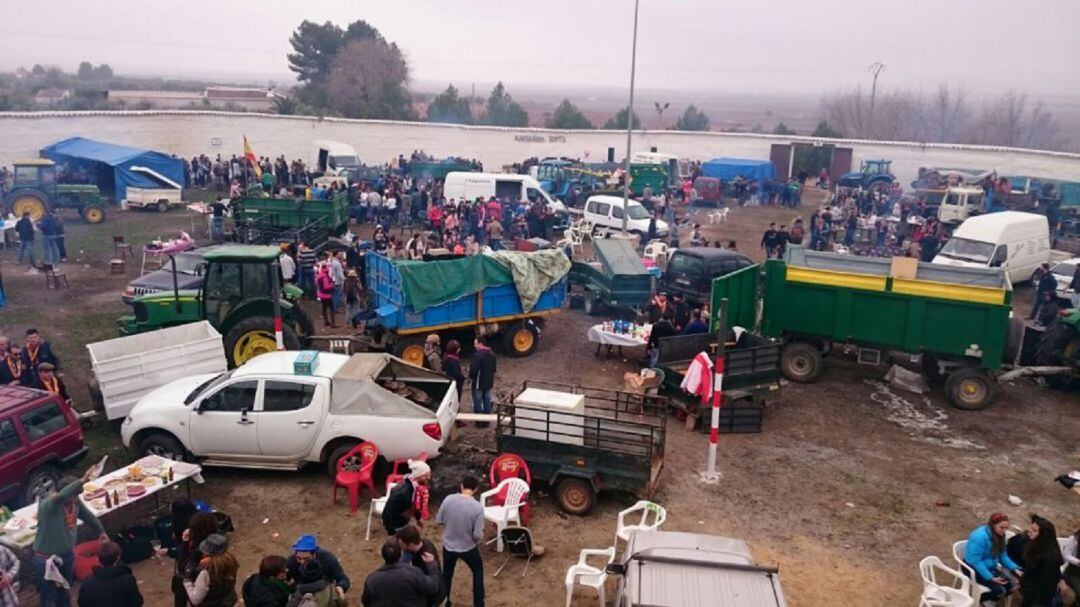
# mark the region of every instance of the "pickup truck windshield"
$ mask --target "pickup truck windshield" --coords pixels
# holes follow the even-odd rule
[[[232,375],[232,370],[218,375],[217,375],[201,383],[185,398],[184,403],[185,405],[189,404],[195,400],[195,398],[209,388],[217,385]]]
[[[949,239],[940,254],[946,257],[963,261],[970,261],[980,263],[985,263],[989,262],[994,252],[995,244],[962,238],[953,237]]]

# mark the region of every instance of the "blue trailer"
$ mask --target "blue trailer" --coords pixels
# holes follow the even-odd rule
[[[561,310],[566,297],[569,262],[561,251],[549,250],[535,253],[501,253],[528,262],[522,265],[529,267],[540,264],[546,271],[524,276],[517,274],[490,256],[477,256],[438,261],[417,261],[391,260],[374,252],[365,255],[365,285],[372,295],[375,314],[368,331],[384,331],[385,347],[404,360],[418,365],[423,363],[423,344],[427,335],[434,333],[450,335],[470,331],[478,335],[500,337],[507,354],[516,357],[528,356],[536,349],[545,317]],[[523,281],[523,293],[519,291],[516,282]],[[540,289],[524,289],[529,285],[540,285]]]

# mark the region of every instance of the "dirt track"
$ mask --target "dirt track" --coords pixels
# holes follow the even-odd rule
[[[832,357],[818,384],[785,386],[780,399],[768,409],[762,434],[722,435],[719,450],[723,479],[718,486],[700,485],[694,472],[704,466],[707,438],[670,420],[663,486],[655,499],[668,509],[667,529],[725,534],[748,540],[760,562],[779,564],[785,592],[794,606],[916,604],[919,590],[917,560],[931,553],[949,561],[950,545],[998,509],[1018,520],[1035,511],[1055,520],[1063,534],[1080,526],[1079,499],[1052,481],[1054,476],[1080,466],[1075,438],[1080,435],[1077,393],[1056,393],[1025,382],[1004,388],[1001,400],[988,411],[968,413],[949,408],[937,392],[926,398],[889,389],[880,379],[886,369],[866,367]],[[245,576],[265,553],[285,553],[297,535],[312,531],[340,557],[357,587],[378,562],[377,549],[384,536],[376,520],[371,542],[363,541],[366,507],[349,519],[344,505],[330,506],[330,483],[321,469],[311,468],[296,474],[209,470],[194,495],[231,514],[238,530],[231,536]],[[69,241],[85,242],[90,268],[73,263],[67,266],[72,288],[57,294],[44,291],[44,278],[13,269],[13,251],[0,252],[9,306],[0,310],[0,332],[19,337],[27,326],[37,326],[59,346],[76,400],[85,403],[86,342],[113,335],[112,318],[125,311],[118,297],[127,277],[105,275],[111,233],[157,234],[161,224],[188,225],[183,215],[113,214],[104,226],[86,227],[69,218]],[[595,512],[584,518],[564,516],[541,491],[534,501],[533,533],[548,552],[522,580],[518,562],[496,580],[489,576],[503,558],[487,551],[489,605],[560,604],[564,599],[563,576],[581,548],[607,547],[613,539],[617,511],[634,501],[631,496],[603,495]],[[577,310],[565,310],[548,324],[539,351],[528,359],[499,359],[499,382],[504,388],[534,377],[606,387],[621,387],[623,372],[639,368],[633,361],[595,359],[584,331],[596,320]],[[768,221],[789,222],[794,212],[755,208],[733,210],[728,224],[706,227],[708,239],[736,239],[750,255]],[[134,566],[149,605],[167,604],[170,567],[151,560]],[[100,424],[90,437],[96,452],[118,446],[116,426]],[[468,576],[459,572],[453,597],[461,604],[468,596]],[[458,441],[482,447],[491,440],[470,428]],[[1024,498],[1024,506],[1012,508],[1005,499],[1011,494]],[[579,591],[577,604],[593,604],[595,597]],[[117,530],[127,521],[107,517],[106,525]],[[1030,290],[1023,290],[1016,299],[1030,300]]]

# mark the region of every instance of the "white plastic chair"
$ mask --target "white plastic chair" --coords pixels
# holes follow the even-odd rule
[[[636,531],[657,530],[666,520],[666,509],[659,505],[646,500],[641,500],[631,507],[620,512],[618,516],[617,529],[613,546],[617,549],[619,540],[628,541],[632,533]],[[639,521],[633,524],[626,524],[627,517],[637,512],[641,513]],[[652,523],[648,522],[652,513]]]
[[[555,244],[561,248],[568,246],[570,247],[572,252],[583,253],[583,237],[581,233],[571,227],[564,232],[564,237]]]
[[[370,504],[369,513],[367,521],[367,527],[365,535],[365,541],[370,540],[371,523],[372,515],[377,514],[381,516],[384,510],[391,490],[397,483],[388,483],[386,487],[386,493],[381,497],[372,499]]]
[[[485,521],[495,523],[497,527],[496,537],[491,541],[497,541],[497,551],[502,552],[504,548],[502,537],[502,530],[512,523],[518,525],[522,524],[520,510],[525,503],[530,486],[523,479],[511,477],[503,480],[494,488],[481,494],[480,502],[483,507]],[[506,487],[505,499],[502,505],[486,505],[487,500],[503,491]]]
[[[615,555],[615,547],[610,547],[606,549],[585,549],[581,550],[578,562],[567,569],[565,584],[567,589],[566,602],[566,607],[570,607],[572,602],[574,586],[578,584],[594,588],[598,593],[600,606],[604,607],[606,603],[605,598],[605,583],[607,578],[606,567],[613,562]],[[589,556],[606,556],[605,564],[599,568],[589,565],[587,561]]]
[[[958,566],[958,570],[968,579],[969,596],[975,601],[979,600],[983,594],[989,592],[989,588],[978,583],[976,575],[973,569],[963,561],[967,543],[967,540],[962,540],[954,543],[952,550],[953,556]]]
[[[928,556],[921,560],[919,566],[923,581],[923,589],[920,602],[920,607],[974,607],[976,599],[971,596],[970,580],[961,572],[947,567],[937,556]]]
[[[729,211],[729,207],[724,207],[708,214],[709,224],[726,223],[727,221],[727,216]]]

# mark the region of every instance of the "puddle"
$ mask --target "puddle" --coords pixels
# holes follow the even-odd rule
[[[912,396],[917,402],[913,402],[906,397],[895,393],[889,384],[874,380],[863,380],[873,391],[870,396],[871,400],[882,406],[888,420],[906,430],[911,437],[926,443],[960,449],[975,449],[982,450],[986,447],[968,439],[955,435],[945,422],[948,418],[947,413],[931,403],[928,397]]]

